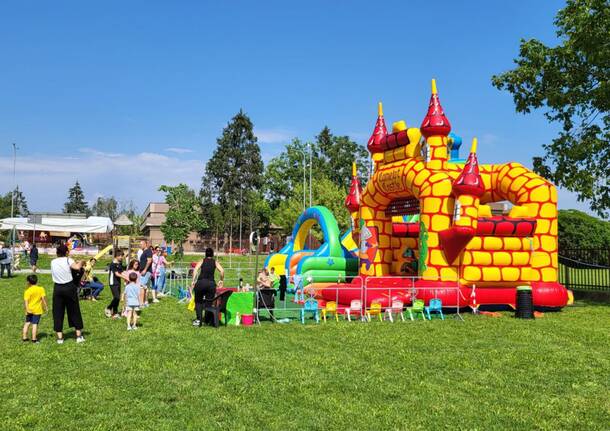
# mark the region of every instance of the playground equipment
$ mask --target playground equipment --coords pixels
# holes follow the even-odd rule
[[[269,255],[265,262],[265,267],[274,269],[277,276],[286,275],[293,282],[296,275],[308,283],[317,282],[329,282],[345,281],[347,277],[357,275],[358,270],[357,247],[351,236],[351,230],[341,237],[336,219],[326,207],[320,206],[315,206],[305,210],[296,221],[292,235],[292,240],[277,253]],[[306,244],[309,231],[316,224],[320,225],[323,235],[323,243],[318,249],[308,249]]]
[[[477,305],[496,304],[515,304],[516,286],[532,286],[534,306],[559,308],[565,306],[568,300],[567,290],[557,282],[558,269],[557,228],[557,191],[551,183],[519,163],[479,165],[477,158],[477,139],[473,139],[472,147],[466,160],[459,158],[460,137],[450,133],[451,125],[443,111],[434,80],[428,110],[420,128],[407,128],[404,121],[394,122],[391,134],[387,132],[381,104],[373,133],[368,143],[374,165],[374,172],[363,190],[354,174],[346,205],[351,214],[353,225],[352,235],[359,243],[359,275],[366,280],[366,289],[392,288],[397,295],[415,291],[418,300],[441,299],[443,306],[464,307],[474,300]],[[321,290],[321,298],[347,304],[355,295],[344,295],[346,284],[336,284]],[[492,216],[489,203],[509,200],[513,205],[509,214]],[[374,294],[369,294],[367,303],[374,301]]]

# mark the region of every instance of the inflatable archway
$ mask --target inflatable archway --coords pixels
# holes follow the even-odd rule
[[[346,276],[357,274],[358,263],[353,248],[353,241],[349,232],[342,237],[336,220],[332,214],[325,206],[315,206],[307,209],[298,217],[292,232],[292,240],[277,253],[270,255],[264,265],[270,269],[274,268],[275,273],[279,275],[286,275],[292,278],[296,275],[305,277],[308,281],[333,282],[344,280]],[[308,249],[306,243],[309,232],[317,223],[323,234],[323,243],[318,249]]]

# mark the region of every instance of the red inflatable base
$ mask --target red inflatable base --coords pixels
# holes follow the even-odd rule
[[[349,284],[338,284],[329,286],[319,291],[318,296],[326,301],[334,301],[343,306],[349,306],[352,300],[359,299],[368,307],[372,301],[381,303],[383,307],[390,306],[393,299],[400,299],[406,304],[410,304],[412,288],[416,288],[416,298],[424,300],[427,305],[432,298],[440,298],[446,307],[466,307],[470,305],[507,305],[514,306],[516,301],[516,287],[482,287],[476,288],[474,297],[472,297],[472,288],[463,285],[456,289],[456,284],[452,282],[444,282],[420,280],[415,281],[410,278],[391,277],[393,278],[368,278],[364,291],[359,280]],[[534,307],[561,308],[567,305],[568,295],[566,288],[559,283],[531,282]]]

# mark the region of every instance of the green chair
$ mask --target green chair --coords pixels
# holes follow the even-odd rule
[[[413,303],[412,307],[408,307],[407,310],[410,318],[413,322],[414,318],[414,314],[416,317],[418,313],[421,314],[423,320],[426,320],[425,311],[425,304],[424,300],[419,299],[421,300],[415,300]]]

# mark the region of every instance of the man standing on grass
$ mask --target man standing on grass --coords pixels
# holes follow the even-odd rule
[[[140,245],[142,252],[139,261],[141,272],[141,284],[145,290],[144,295],[144,305],[148,305],[148,292],[149,284],[152,279],[152,270],[153,254],[151,249],[148,245],[148,241],[142,239]],[[156,291],[152,290],[153,298],[152,302],[155,303],[160,302],[157,298]]]
[[[39,257],[39,252],[35,242],[32,245],[30,252],[30,263],[33,274],[37,272],[37,264]]]
[[[7,278],[11,278],[12,267],[13,259],[13,254],[11,249],[5,246],[5,244],[1,242],[0,257],[0,278],[3,278],[5,270],[7,271]]]

